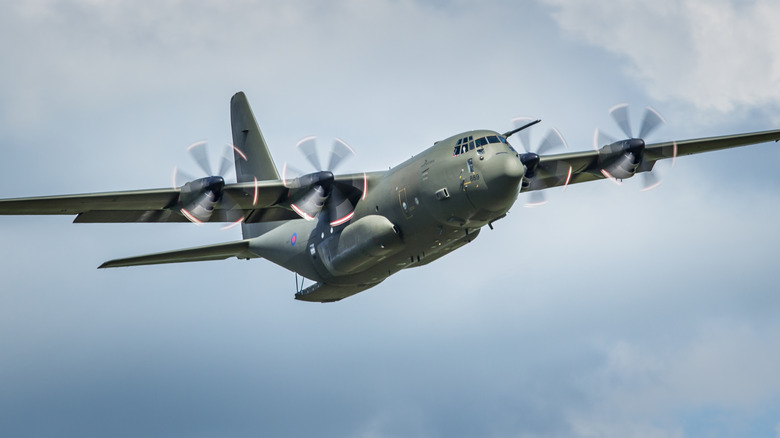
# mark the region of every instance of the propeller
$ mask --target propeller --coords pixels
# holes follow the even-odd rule
[[[204,140],[190,145],[187,149],[190,155],[205,176],[196,178],[174,166],[173,187],[181,187],[178,205],[180,213],[193,223],[200,224],[211,221],[216,205],[221,202],[231,206],[224,210],[224,219],[233,222],[222,229],[230,228],[243,222],[244,218],[237,205],[224,191],[226,175],[236,174],[233,164],[234,156],[247,160],[246,155],[233,145],[226,145],[219,159],[218,170],[214,173],[208,146]]]
[[[641,171],[643,178],[643,191],[650,190],[660,185],[661,181],[657,173],[652,172],[655,162],[644,162],[645,138],[652,135],[665,121],[661,115],[651,107],[647,107],[641,122],[638,136],[634,136],[629,115],[629,105],[624,103],[612,107],[608,112],[627,139],[623,140],[618,140],[596,129],[593,136],[594,147],[600,154],[601,170],[602,174],[620,186],[620,180],[633,176],[637,171]],[[676,157],[676,148],[672,158]],[[643,169],[643,165],[648,167]]]
[[[523,189],[532,189],[528,202],[523,206],[528,207],[533,207],[542,205],[547,202],[543,191],[539,190],[533,190],[536,183],[539,170],[544,170],[553,175],[557,174],[554,169],[547,168],[540,160],[540,155],[547,154],[559,148],[567,149],[567,145],[563,137],[556,128],[549,130],[539,144],[534,148],[531,147],[531,140],[530,129],[522,129],[517,131],[520,139],[521,146],[525,152],[518,155],[526,168],[522,184]],[[534,119],[524,117],[512,118],[513,126],[517,129],[528,126]],[[569,175],[570,177],[571,168],[569,168]],[[568,184],[568,176],[566,182]]]
[[[307,220],[314,220],[322,212],[332,228],[349,222],[354,213],[354,207],[358,198],[364,199],[366,195],[366,174],[360,178],[349,180],[337,179],[334,173],[346,160],[355,154],[353,149],[344,141],[337,138],[332,142],[327,167],[323,168],[319,157],[316,137],[310,136],[304,138],[297,143],[297,148],[304,156],[315,172],[306,174],[285,163],[282,176],[285,185],[289,190],[290,206],[299,216]],[[294,178],[288,178],[289,173],[302,175]]]

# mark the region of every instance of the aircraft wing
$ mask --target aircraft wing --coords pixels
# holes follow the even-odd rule
[[[0,215],[75,215],[74,223],[174,222],[189,222],[182,209],[186,207],[181,205],[182,188],[158,189],[80,194],[10,199],[0,199]],[[300,217],[290,207],[289,190],[281,180],[228,184],[223,187],[221,199],[213,206],[213,212],[207,222],[235,222],[239,220],[249,223],[299,219]],[[362,191],[367,189],[379,174],[361,174],[337,176],[335,181],[349,183],[356,187],[355,197],[359,198]]]
[[[602,172],[602,161],[605,157],[605,153],[603,149],[580,152],[541,156],[536,176],[524,191],[531,191],[608,178]],[[645,146],[642,162],[636,173],[650,171],[658,160],[767,142],[780,140],[780,130],[773,130],[760,132],[658,143]]]
[[[11,199],[0,200],[0,215],[77,215],[73,222],[80,223],[155,222],[189,222],[187,218],[181,211],[179,203],[181,188],[144,190],[110,192]],[[250,183],[225,185],[223,200],[216,204],[209,222],[232,222],[246,216],[254,215],[261,220],[266,217],[298,218],[291,210],[285,210],[283,205],[276,205],[287,190],[280,181]]]

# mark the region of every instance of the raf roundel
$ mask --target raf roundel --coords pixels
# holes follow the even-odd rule
[[[297,238],[297,233],[293,233],[290,240],[291,246],[295,246]]]

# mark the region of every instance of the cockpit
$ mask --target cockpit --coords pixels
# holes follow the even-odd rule
[[[508,143],[504,137],[497,135],[490,135],[481,137],[474,140],[472,136],[463,137],[457,141],[453,151],[453,157],[466,153],[472,150],[476,149],[479,154],[483,153],[484,151],[483,147],[488,144],[493,143],[502,143],[507,144],[511,150],[515,151]]]

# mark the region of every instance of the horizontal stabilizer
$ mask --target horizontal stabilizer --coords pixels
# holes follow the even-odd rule
[[[223,260],[232,257],[242,259],[257,258],[257,255],[249,251],[249,240],[243,240],[231,242],[204,246],[139,256],[108,261],[102,264],[99,268],[108,268],[159,264],[218,260]]]

